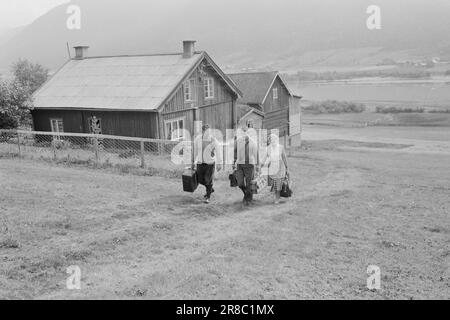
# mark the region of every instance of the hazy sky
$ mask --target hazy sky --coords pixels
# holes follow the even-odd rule
[[[22,26],[29,24],[40,16],[44,14],[56,6],[61,4],[70,2],[70,0],[0,0],[0,30]],[[421,3],[425,5],[436,2],[443,2],[450,6],[450,0],[407,0],[391,0],[395,2],[403,3],[404,10],[408,11],[408,5],[414,3]],[[346,2],[347,5],[353,3],[357,3],[361,0],[349,0],[345,1],[329,0],[317,0],[318,3],[322,3],[327,6],[331,3],[337,5]],[[214,8],[214,1],[222,2],[222,1],[226,2],[228,0],[211,0],[210,8]],[[261,7],[261,0],[241,0],[244,1],[253,1]],[[107,2],[113,6],[115,2],[124,0],[111,0]],[[298,2],[303,0],[282,0],[285,2]],[[177,0],[176,2],[178,6],[181,1],[187,2],[191,0]],[[143,6],[148,6],[148,1],[141,1]],[[267,3],[276,2],[280,2],[277,0],[266,0]],[[374,0],[374,4],[381,1]],[[305,6],[309,1],[305,1]],[[153,0],[147,0],[150,2]]]
[[[70,1],[68,0],[0,0],[0,29],[12,28],[22,26],[28,24],[54,7],[58,5]]]

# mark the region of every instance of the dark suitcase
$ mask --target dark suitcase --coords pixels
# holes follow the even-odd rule
[[[234,172],[229,175],[230,185],[230,187],[238,187],[238,182],[236,176],[236,172]]]
[[[196,171],[192,169],[186,169],[183,173],[182,177],[183,189],[184,192],[189,192],[194,193],[198,186],[198,181]]]

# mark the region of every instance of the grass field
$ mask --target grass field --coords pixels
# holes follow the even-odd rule
[[[450,155],[445,153],[403,152],[411,146],[369,141],[374,132],[366,131],[367,141],[347,141],[345,137],[360,136],[364,131],[338,132],[341,140],[331,141],[326,137],[320,139],[313,129],[306,127],[305,134],[316,138],[294,150],[290,161],[295,193],[293,198],[276,207],[266,193],[257,196],[256,205],[243,209],[239,190],[229,188],[225,180],[217,181],[212,204],[206,205],[201,202],[203,190],[198,190],[194,195],[183,193],[179,179],[119,174],[108,171],[58,165],[42,161],[0,158],[0,261],[0,298],[103,298],[248,299],[301,299],[306,298],[405,299],[450,298],[450,233],[449,210]],[[66,267],[77,264],[82,270],[81,290],[66,290]],[[366,288],[367,265],[378,265],[381,270],[381,291],[371,291]],[[414,128],[415,141],[431,141],[437,135]]]

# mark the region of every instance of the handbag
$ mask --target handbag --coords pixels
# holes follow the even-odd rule
[[[256,183],[258,190],[261,190],[265,188],[268,184],[268,180],[267,176],[265,176],[261,175],[257,177],[256,182]]]
[[[288,176],[286,176],[282,184],[281,193],[280,191],[280,196],[284,198],[288,198],[292,197],[293,192],[290,186],[289,180]]]

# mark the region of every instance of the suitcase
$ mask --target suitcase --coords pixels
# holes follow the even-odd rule
[[[230,187],[238,187],[238,182],[236,176],[236,172],[234,172],[229,175],[230,185]]]
[[[192,169],[186,169],[183,173],[182,177],[183,189],[184,192],[189,192],[194,193],[198,186],[198,181],[196,171]]]

